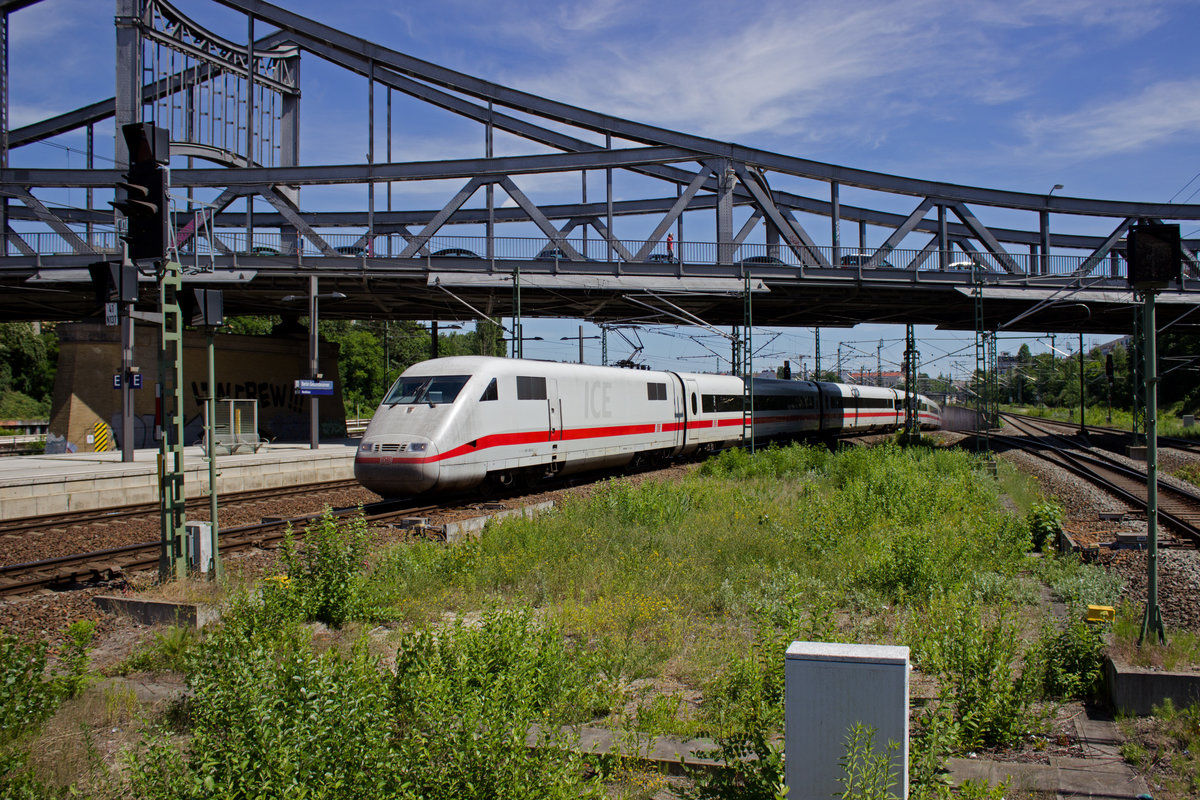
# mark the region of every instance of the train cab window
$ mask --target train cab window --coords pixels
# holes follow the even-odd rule
[[[647,384],[647,392],[648,400],[653,401],[665,401],[667,397],[666,383],[654,383],[652,382]]]
[[[517,400],[547,400],[546,378],[538,376],[517,376]]]
[[[496,378],[492,378],[486,389],[484,391],[480,398],[480,402],[489,401],[494,401],[498,400],[498,383]]]
[[[470,377],[466,375],[442,375],[438,376],[423,376],[401,377],[392,388],[384,402],[389,405],[408,404],[445,404],[454,402],[459,393]]]

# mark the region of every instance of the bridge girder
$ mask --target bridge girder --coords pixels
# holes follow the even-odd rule
[[[118,0],[118,85],[114,97],[7,133],[10,149],[106,121],[159,114],[159,107],[187,109],[186,123],[171,128],[174,157],[206,160],[221,166],[173,170],[172,194],[181,203],[198,191],[217,192],[212,204],[178,216],[177,246],[203,255],[213,271],[234,274],[248,264],[262,266],[250,284],[230,281],[236,292],[279,285],[314,270],[340,281],[345,260],[361,260],[358,280],[399,281],[407,286],[435,271],[409,262],[430,257],[438,239],[464,227],[533,224],[545,239],[530,252],[499,257],[505,268],[539,269],[534,252],[556,250],[575,267],[589,262],[589,230],[619,277],[644,273],[670,228],[687,215],[716,212],[710,266],[770,273],[772,293],[797,281],[820,293],[848,278],[882,298],[907,298],[899,308],[851,312],[850,300],[834,317],[909,321],[946,303],[924,304],[909,294],[938,272],[940,284],[964,283],[966,275],[946,273],[958,256],[979,265],[988,284],[1076,286],[1112,280],[1121,267],[1121,237],[1136,220],[1200,220],[1200,205],[1128,202],[1040,195],[909,178],[813,161],[618,118],[519,91],[417,59],[258,0],[214,0],[247,16],[247,41],[239,44],[217,36],[163,0]],[[295,161],[301,54],[310,55],[367,78],[372,90],[368,123],[374,132],[374,87],[393,91],[482,125],[488,138],[498,129],[552,152],[432,161],[303,165]],[[114,255],[115,238],[93,237],[93,229],[112,225],[113,214],[91,205],[92,191],[112,189],[120,171],[7,168],[0,169],[0,216],[8,245],[0,259],[0,280],[18,298],[47,291],[77,291],[65,272],[57,282],[50,273]],[[207,131],[195,106],[220,81],[243,82],[247,120],[270,107],[269,129],[217,139],[214,116]],[[375,185],[448,180],[460,182],[436,209],[375,209]],[[313,208],[300,201],[300,187],[341,184],[370,187],[369,208],[352,211]],[[517,179],[575,172],[585,176],[580,202],[541,201]],[[655,179],[676,193],[616,200],[610,186],[613,171]],[[132,83],[135,64],[166,51],[178,54],[183,66],[145,85]],[[842,221],[884,228],[888,233],[879,247],[849,247],[836,236]],[[1051,213],[1057,221],[1083,217],[1116,220],[1108,236],[1048,229]],[[541,304],[534,286],[525,295],[537,310],[571,315],[592,304],[554,303],[578,290],[555,286]],[[1030,211],[1038,220],[1027,229],[989,226],[978,209]],[[89,189],[89,208],[57,208],[42,198],[61,188]],[[1199,241],[1189,239],[1183,294],[1200,293]],[[883,196],[879,207],[840,203],[839,191],[848,186]],[[613,218],[634,219],[649,233],[634,239],[617,238]],[[496,272],[497,259],[467,259],[456,265],[464,275]],[[586,174],[606,173],[605,200],[586,200]],[[1069,268],[1050,275],[1050,247],[1078,252]],[[813,216],[829,219],[831,244],[822,246],[806,220]],[[827,197],[771,185],[790,182],[827,184]],[[275,253],[255,252],[262,231],[280,237]],[[517,206],[495,209],[490,196],[498,186]],[[331,230],[354,229],[352,245],[338,247]],[[893,211],[897,194],[916,204],[908,215]],[[275,136],[283,137],[278,165],[257,155],[276,149]],[[31,2],[0,2],[5,18]],[[487,208],[468,204],[481,190],[489,195]],[[262,37],[253,34],[257,22],[278,28]],[[591,293],[620,291],[620,283],[589,288]],[[495,234],[479,250],[496,255]],[[840,261],[849,250],[856,254],[849,270]],[[271,211],[255,210],[253,199],[265,199]],[[766,245],[749,242],[761,226]],[[39,314],[53,306],[39,293]],[[957,326],[953,311],[945,311],[945,325]],[[893,292],[895,280],[911,288]]]

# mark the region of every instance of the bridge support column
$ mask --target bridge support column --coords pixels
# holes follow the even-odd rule
[[[737,182],[736,173],[728,160],[720,160],[718,168],[718,179],[719,191],[716,210],[716,237],[718,254],[717,263],[721,265],[729,265],[733,264],[734,242],[733,219],[733,193]]]
[[[830,182],[831,228],[831,243],[832,247],[831,262],[835,267],[841,264],[840,221],[840,205],[839,184],[835,181]]]
[[[116,30],[115,123],[115,129],[119,132],[124,125],[141,121],[143,80],[141,35],[138,25],[142,4],[141,0],[117,0],[115,24]],[[123,136],[115,136],[115,166],[119,171],[129,166],[128,148]]]

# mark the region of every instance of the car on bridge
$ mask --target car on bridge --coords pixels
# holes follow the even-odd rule
[[[477,259],[481,257],[478,254],[468,249],[462,248],[444,248],[432,253],[430,257],[437,257],[441,258],[445,257],[454,258],[468,258]]]
[[[845,255],[841,257],[839,264],[844,267],[849,266],[865,267],[870,265],[872,256],[862,255]],[[875,265],[876,268],[896,268],[885,260],[881,259]]]
[[[751,256],[739,261],[737,265],[744,266],[788,266],[784,261],[774,256]]]
[[[656,253],[648,256],[646,260],[647,263],[660,263],[673,264],[678,263],[678,259],[673,255],[662,253]]]
[[[574,259],[561,248],[554,247],[545,249],[538,254],[534,259],[540,261],[570,261]],[[582,260],[589,261],[594,261],[594,259],[584,257]]]

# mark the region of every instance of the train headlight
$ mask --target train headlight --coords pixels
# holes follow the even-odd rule
[[[408,448],[410,452],[424,452],[427,447],[427,443],[421,442],[414,442],[410,444]]]
[[[360,445],[359,450],[363,452],[371,452],[373,448],[373,444],[368,442],[364,442]]]

